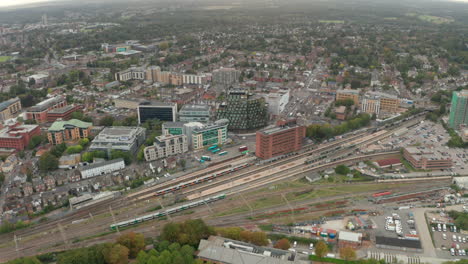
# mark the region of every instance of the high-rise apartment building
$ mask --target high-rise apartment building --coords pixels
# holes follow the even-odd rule
[[[229,119],[229,129],[234,130],[250,130],[264,127],[267,125],[268,111],[264,98],[253,95],[244,90],[237,89],[231,89],[228,93],[226,100],[219,107],[217,114],[218,119]]]
[[[235,69],[236,68],[219,68],[221,69],[214,70],[212,73],[212,81],[214,84],[218,84],[228,86],[232,84],[237,83],[239,80],[240,75],[240,71]]]
[[[453,92],[450,111],[449,122],[449,126],[454,129],[458,129],[461,125],[468,125],[468,90],[463,90],[461,91],[457,91]]]

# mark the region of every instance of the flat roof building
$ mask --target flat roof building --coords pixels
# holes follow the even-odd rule
[[[152,102],[143,103],[138,106],[138,116],[139,124],[143,123],[148,120],[159,119],[157,120],[164,121],[173,122],[177,121],[177,103]]]
[[[195,126],[191,132],[192,142],[192,146],[194,150],[201,149],[206,146],[217,144],[224,144],[227,140],[227,134],[228,120],[224,119],[220,119],[222,120],[218,120],[211,124],[205,125],[203,127]]]
[[[206,122],[210,121],[211,113],[211,109],[209,105],[196,105],[191,104],[187,105],[183,105],[178,114],[179,116],[179,121],[184,122]]]
[[[115,150],[119,150],[129,152],[135,154],[138,150],[139,146],[143,144],[145,140],[145,133],[146,129],[141,127],[125,127],[107,127],[102,130],[93,140],[90,147],[90,150],[102,150],[106,151]]]
[[[49,122],[53,122],[59,119],[64,120],[69,120],[71,117],[72,113],[80,110],[80,107],[76,105],[67,105],[65,106],[60,108],[56,108],[49,111],[48,110],[47,117],[47,121]]]
[[[340,90],[336,91],[336,101],[349,99],[353,100],[354,104],[354,105],[358,106],[359,104],[359,95],[360,91],[359,90],[345,89],[344,90]]]
[[[10,119],[15,117],[20,113],[22,108],[20,100],[18,97],[13,98],[0,103],[0,121],[2,121]]]
[[[302,264],[311,263],[307,260],[300,260],[297,254],[291,251],[257,246],[252,244],[216,236],[210,236],[207,240],[203,239],[199,243],[197,257],[205,262],[218,263],[241,264]]]
[[[436,150],[425,147],[404,147],[403,150],[403,156],[414,168],[421,169],[435,170],[436,169],[447,169],[452,167],[453,163],[450,157],[443,156],[440,150]]]
[[[179,154],[187,152],[188,150],[187,138],[186,135],[173,135],[167,134],[169,135],[164,135],[156,137],[155,141],[153,146],[149,146],[144,149],[144,154],[146,161],[151,161],[160,159]]]
[[[85,179],[102,175],[111,173],[125,168],[125,163],[123,159],[119,158],[120,159],[116,159],[102,162],[98,163],[93,163],[89,165],[84,167],[80,167],[79,171],[80,171],[82,179]]]
[[[302,142],[306,135],[306,127],[297,125],[295,121],[291,121],[287,122],[283,121],[279,121],[276,127],[256,132],[256,150],[255,152],[256,156],[262,159],[269,159],[273,157],[287,154],[296,151],[300,150],[302,146]]]
[[[39,125],[22,125],[19,123],[10,123],[12,124],[7,124],[4,128],[0,130],[0,148],[15,149],[19,151],[24,150],[29,143],[30,139],[35,135],[40,135],[41,131]]]

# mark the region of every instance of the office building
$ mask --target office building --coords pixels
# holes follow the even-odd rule
[[[126,70],[115,73],[115,80],[119,81],[138,80],[145,80],[146,78],[146,73],[144,69],[136,67],[133,67]]]
[[[149,146],[144,149],[144,156],[147,161],[151,161],[160,159],[179,154],[184,153],[188,151],[188,144],[186,135],[172,135],[169,134],[165,135],[159,136],[155,138],[154,146]]]
[[[219,68],[221,69],[214,70],[212,73],[212,80],[213,84],[217,84],[227,86],[229,86],[239,81],[240,73],[240,71],[235,69],[236,68]]]
[[[414,168],[419,169],[435,170],[451,168],[453,164],[451,158],[442,155],[439,150],[431,149],[424,147],[404,147],[403,150],[403,156]]]
[[[162,121],[175,122],[177,119],[177,103],[172,103],[154,102],[148,103],[143,103],[138,106],[138,119],[140,124],[148,120],[157,119]]]
[[[94,138],[89,149],[92,151],[97,150],[111,151],[112,150],[119,150],[129,152],[133,154],[137,152],[139,147],[143,144],[146,138],[145,128],[139,127],[106,127]]]
[[[218,120],[211,124],[205,125],[201,127],[198,126],[197,123],[190,123],[193,125],[188,124],[188,126],[192,126],[192,129],[187,128],[186,130],[189,131],[191,130],[191,135],[192,141],[191,143],[194,150],[201,149],[207,146],[218,144],[224,144],[227,139],[227,130],[229,121],[225,119],[220,119],[222,120]]]
[[[184,122],[206,122],[210,121],[211,112],[210,107],[209,105],[183,105],[179,112],[179,121]]]
[[[22,108],[20,100],[18,97],[16,97],[0,103],[0,121],[4,121],[9,119],[14,118],[20,113]]]
[[[181,135],[185,134],[185,129],[184,127],[185,123],[183,122],[166,122],[162,124],[162,134],[165,135],[171,134],[172,135]]]
[[[365,95],[366,98],[370,98],[379,101],[379,113],[387,113],[392,114],[397,112],[400,105],[400,101],[397,96],[385,93],[379,92],[367,92]]]
[[[47,112],[47,121],[49,122],[53,122],[60,119],[61,120],[69,120],[71,117],[73,112],[79,111],[80,107],[77,105],[69,105],[62,107],[53,109]]]
[[[15,149],[19,151],[24,150],[27,146],[31,138],[35,135],[40,135],[41,131],[39,125],[22,125],[19,123],[10,123],[0,130],[0,148],[11,149]]]
[[[85,179],[98,176],[107,174],[115,172],[125,168],[125,163],[123,159],[119,158],[120,159],[116,159],[102,162],[98,163],[93,163],[87,166],[81,167],[79,169],[82,179]]]
[[[251,130],[261,128],[266,126],[268,117],[267,108],[264,98],[252,95],[244,90],[237,89],[233,89],[228,92],[226,100],[219,107],[217,114],[218,119],[229,119],[229,130]]]
[[[47,122],[48,120],[47,118],[48,112],[54,109],[65,107],[67,103],[64,97],[60,96],[56,96],[43,101],[30,108],[26,113],[26,119],[29,120],[34,120],[39,123]]]
[[[303,260],[299,259],[297,254],[293,251],[262,247],[254,245],[249,243],[238,241],[216,236],[210,236],[207,240],[203,239],[200,241],[197,252],[197,258],[201,260],[203,263],[244,264],[306,264],[311,262],[308,260]]]
[[[295,120],[287,121],[279,120],[276,127],[256,132],[256,150],[255,152],[256,156],[262,159],[269,159],[273,157],[283,155],[300,150],[302,146],[302,142],[306,135],[306,130],[305,126],[301,126],[297,125]]]
[[[459,129],[460,125],[468,125],[468,90],[464,90],[460,91],[457,91],[453,92],[452,97],[450,112],[449,121],[449,126],[454,129]]]
[[[264,96],[266,102],[268,106],[268,113],[275,116],[279,116],[284,110],[286,105],[289,103],[290,95],[289,89],[280,89],[280,90],[273,92],[270,93]]]
[[[85,122],[75,119],[67,121],[55,121],[52,125],[48,130],[47,137],[50,143],[54,145],[62,143],[66,141],[72,141],[84,138],[88,138],[90,134],[92,123]]]
[[[340,90],[336,91],[336,101],[346,100],[349,99],[353,101],[354,103],[354,105],[358,106],[359,104],[359,95],[360,91],[358,90],[347,89],[343,90]]]

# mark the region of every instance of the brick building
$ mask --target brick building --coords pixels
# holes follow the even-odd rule
[[[38,122],[39,123],[43,123],[48,121],[48,112],[54,109],[65,107],[67,103],[64,97],[60,96],[55,96],[57,97],[50,98],[37,104],[29,109],[30,110],[26,112],[26,119],[29,120],[34,120]]]
[[[306,129],[304,126],[300,126],[296,124],[295,120],[289,121],[285,121],[281,120],[277,122],[277,127],[256,132],[256,156],[263,159],[269,159],[273,157],[282,155],[297,151],[302,147],[302,142],[306,134]]]
[[[76,105],[68,105],[60,108],[56,108],[49,111],[48,110],[47,117],[47,121],[49,122],[53,122],[59,119],[63,120],[67,120],[71,119],[71,117],[72,113],[80,110],[80,107]]]
[[[33,135],[40,135],[40,127],[37,125],[21,125],[18,123],[7,125],[7,126],[0,130],[0,148],[15,149],[19,151],[23,150],[28,144]]]
[[[64,142],[64,141],[75,140],[89,137],[91,128],[92,127],[92,123],[85,122],[75,119],[67,121],[55,121],[52,125],[48,130],[47,138],[51,144],[60,144]]]
[[[431,149],[424,147],[407,147],[403,149],[403,156],[414,168],[421,169],[437,170],[438,169],[447,169],[452,167],[453,163],[450,157],[443,156],[440,151]]]
[[[2,121],[16,117],[22,109],[20,99],[16,97],[0,103],[0,121]]]

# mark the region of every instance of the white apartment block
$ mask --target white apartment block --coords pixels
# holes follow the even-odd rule
[[[146,77],[145,69],[133,67],[126,70],[118,72],[115,75],[115,79],[118,81],[139,80],[145,80],[145,75]]]
[[[188,151],[188,144],[186,135],[173,135],[168,134],[160,136],[155,138],[154,146],[145,147],[144,151],[145,161],[151,161],[160,159],[179,154],[184,153]]]
[[[183,80],[183,84],[203,84],[206,77],[205,75],[199,75],[187,74],[183,74],[182,76]]]
[[[119,158],[120,159],[116,159],[103,162],[99,163],[94,163],[90,165],[83,167],[79,168],[81,175],[82,179],[85,179],[97,176],[111,173],[125,168],[125,163],[123,159]]]

